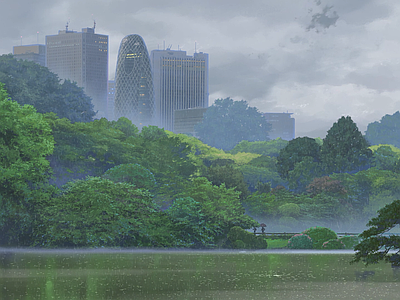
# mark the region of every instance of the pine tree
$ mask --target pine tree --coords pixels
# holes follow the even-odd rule
[[[357,171],[362,170],[369,165],[372,155],[372,151],[368,149],[369,145],[366,139],[362,135],[357,126],[352,120],[350,116],[345,117],[343,116],[329,129],[327,135],[323,140],[323,144],[321,148],[321,160],[325,167],[328,173],[339,173]]]

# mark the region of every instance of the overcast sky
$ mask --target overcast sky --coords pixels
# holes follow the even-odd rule
[[[210,62],[209,77],[210,106],[216,98],[230,97],[236,100],[246,100],[251,106],[255,106],[262,112],[292,112],[296,122],[296,136],[323,137],[334,122],[343,115],[350,115],[364,134],[367,124],[379,120],[386,114],[392,114],[400,109],[400,0],[204,0],[200,1],[184,0],[64,0],[17,0],[11,1],[1,0],[2,15],[0,19],[1,32],[0,54],[11,53],[14,45],[26,44],[44,43],[46,35],[56,34],[64,28],[69,19],[69,29],[80,31],[84,27],[91,27],[96,19],[96,33],[109,35],[109,79],[114,78],[119,43],[125,35],[138,34],[144,38],[149,51],[163,47],[164,41],[174,49],[180,48],[192,56],[196,41],[197,51],[208,52]]]

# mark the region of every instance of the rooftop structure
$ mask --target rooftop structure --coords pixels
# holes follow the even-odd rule
[[[13,48],[13,54],[15,58],[19,60],[23,60],[32,61],[42,66],[45,66],[46,56],[46,46],[41,44],[35,44],[31,45],[27,45],[15,46]]]

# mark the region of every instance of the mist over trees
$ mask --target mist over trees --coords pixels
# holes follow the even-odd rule
[[[141,131],[126,118],[111,122],[105,119],[76,122],[79,109],[66,108],[65,114],[72,118],[62,118],[53,111],[41,113],[32,105],[23,106],[10,99],[4,89],[0,89],[0,145],[1,149],[0,204],[0,246],[81,247],[177,247],[200,248],[230,247],[229,237],[239,227],[245,230],[265,222],[271,231],[294,232],[313,226],[326,226],[338,231],[348,229],[360,231],[367,220],[376,216],[376,211],[400,197],[400,149],[390,144],[369,145],[350,117],[342,117],[335,122],[323,140],[304,137],[288,141],[267,139],[268,125],[262,115],[244,101],[235,102],[229,98],[216,101],[212,121],[223,119],[227,127],[217,126],[218,131],[210,143],[223,136],[221,147],[214,147],[195,137],[169,132],[154,126],[143,127]],[[26,85],[21,78],[18,83],[27,90],[15,88],[16,94],[28,96],[41,88],[34,85]],[[237,136],[233,135],[232,122],[236,125],[242,124]],[[12,58],[6,57],[11,66],[18,66]],[[40,103],[39,96],[32,96],[36,104]],[[248,140],[245,132],[254,132]],[[218,116],[218,109],[223,112],[224,117]],[[50,102],[49,94],[42,94]]]
[[[380,121],[373,122],[368,125],[367,130],[365,136],[368,141],[373,145],[384,144],[390,144],[396,147],[400,147],[400,112],[398,111],[391,115],[388,114],[382,117]]]
[[[22,105],[27,104],[33,105],[39,113],[44,113],[53,112],[60,118],[67,118],[72,122],[88,122],[92,120],[95,115],[91,98],[84,93],[83,88],[78,87],[75,83],[65,79],[61,84],[57,75],[51,72],[47,68],[33,62],[15,59],[12,54],[0,56],[0,79],[12,99]]]
[[[217,99],[211,107],[209,107],[204,115],[203,121],[195,126],[196,133],[201,141],[213,147],[225,150],[230,150],[235,147],[238,143],[244,140],[252,142],[257,141],[268,141],[268,132],[271,126],[260,112],[254,107],[250,107],[246,101],[235,101],[230,98],[224,99]]]

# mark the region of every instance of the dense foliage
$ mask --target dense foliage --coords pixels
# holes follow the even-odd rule
[[[388,114],[382,117],[380,121],[378,121],[368,124],[367,130],[365,136],[369,143],[373,145],[384,144],[390,144],[400,148],[400,112],[398,111],[391,115]]]
[[[313,242],[311,238],[306,234],[296,234],[290,238],[287,244],[287,247],[290,249],[312,249],[313,247]]]
[[[267,249],[268,245],[266,240],[264,236],[260,235],[257,236],[245,230],[238,226],[236,226],[231,228],[227,236],[228,240],[225,246],[235,249]]]
[[[38,184],[43,183],[48,176],[49,172],[49,163],[45,157],[53,152],[54,143],[50,127],[41,114],[37,113],[34,107],[30,105],[21,106],[16,102],[9,99],[2,85],[0,85],[0,195],[0,245],[8,245],[23,244],[27,243],[26,237],[29,233],[31,229],[31,222],[34,217],[32,213],[34,206],[35,190]]]
[[[336,122],[333,125],[328,131],[326,136],[323,140],[323,144],[321,148],[321,160],[328,173],[337,172],[337,173],[362,170],[370,164],[370,160],[372,153],[370,149],[368,149],[369,144],[358,129],[356,125],[349,116],[345,117],[342,117]]]
[[[361,233],[360,236],[362,240],[359,244],[355,246],[356,253],[353,261],[355,262],[362,261],[367,264],[377,263],[382,260],[390,263],[394,266],[400,266],[400,236],[394,235],[386,235],[389,231],[400,224],[400,200],[396,200],[378,211],[378,216],[371,219],[367,224],[370,228]]]
[[[265,239],[244,230],[265,222],[268,232],[298,232],[306,228],[316,226],[333,228],[338,232],[360,232],[368,219],[375,217],[378,210],[400,197],[400,149],[388,144],[380,144],[369,147],[350,118],[341,118],[332,127],[325,139],[298,138],[289,142],[281,140],[238,141],[230,152],[215,148],[194,137],[170,132],[154,126],[143,127],[141,131],[126,118],[111,122],[105,119],[88,122],[74,122],[71,110],[68,118],[60,118],[54,113],[40,114],[30,105],[23,106],[9,99],[4,89],[0,89],[0,145],[2,158],[0,162],[0,246],[86,247],[168,247],[213,248],[217,247],[250,248],[265,247]],[[338,239],[329,229],[307,230],[318,249],[326,242]],[[359,237],[346,237],[339,241],[351,249]],[[238,105],[229,100],[216,103],[223,106]],[[234,233],[244,237],[234,239]]]
[[[200,140],[211,146],[225,150],[231,150],[235,145],[244,140],[252,142],[257,141],[264,141],[268,140],[268,132],[271,126],[260,112],[254,107],[250,107],[246,101],[235,101],[229,98],[224,99],[217,99],[212,106],[208,108],[204,116],[202,123],[196,125],[195,130]]]
[[[335,240],[337,239],[337,235],[334,231],[329,228],[317,226],[306,229],[302,233],[307,235],[312,239],[313,243],[313,249],[322,249],[324,243],[330,240]]]
[[[15,59],[11,54],[0,56],[0,82],[4,83],[6,89],[12,99],[23,105],[28,104],[33,105],[39,113],[44,113],[53,112],[60,118],[67,118],[72,122],[88,122],[92,120],[95,114],[91,100],[84,92],[82,88],[78,87],[76,83],[66,80],[61,83],[57,75],[49,71],[47,68],[33,62]]]

